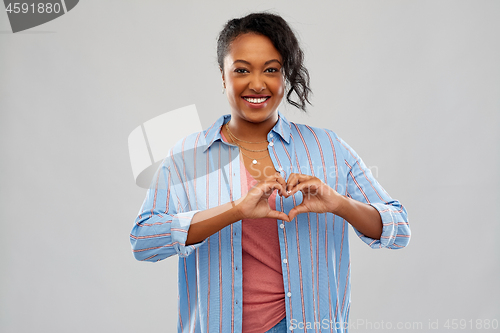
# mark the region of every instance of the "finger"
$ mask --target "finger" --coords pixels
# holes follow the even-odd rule
[[[287,181],[287,192],[291,192],[295,186],[306,181],[310,179],[312,179],[317,178],[309,175],[293,173],[294,174],[291,174]]]
[[[275,173],[270,175],[265,178],[265,180],[272,180],[277,178],[278,177],[282,178],[282,176],[279,172],[275,172]]]
[[[272,193],[274,190],[274,189],[278,190],[278,193],[281,197],[284,191],[284,188],[282,184],[277,181],[276,180],[273,184],[272,182],[273,185],[271,193],[272,195]]]
[[[298,182],[298,174],[294,173],[291,173],[288,178],[287,181],[286,186],[286,190],[289,195],[291,190]]]
[[[280,194],[281,196],[281,192],[284,190],[282,185],[275,180],[271,180],[269,181],[265,181],[261,182],[259,186],[262,191],[263,191],[262,196],[270,197],[276,188]]]
[[[277,187],[279,195],[282,196],[284,192],[286,192],[285,186],[286,188],[286,183],[285,181],[279,172],[276,172],[276,173],[266,178],[265,181],[272,182],[280,184],[280,186],[278,189]]]
[[[280,211],[272,210],[268,213],[267,217],[274,219],[285,220],[283,221],[289,222],[291,221],[288,215]]]
[[[289,195],[286,192],[286,183],[284,179],[280,176],[281,177],[278,177],[276,181],[280,185],[280,189],[279,193],[282,197],[285,194],[287,196]]]
[[[318,185],[316,181],[313,179],[310,180],[298,183],[295,187],[291,189],[290,194],[292,195],[298,192],[299,191],[305,192],[313,190],[317,190]]]
[[[291,209],[288,214],[289,220],[290,221],[291,221],[299,214],[308,212],[308,208],[303,204],[300,204]]]
[[[319,193],[320,195],[327,194],[329,193],[324,193],[325,189],[327,191],[333,190],[327,185],[322,182],[316,178],[313,178],[309,180],[299,184],[294,188],[292,190],[289,195],[292,195],[299,191],[300,191],[304,194],[308,193],[310,195],[316,195]]]

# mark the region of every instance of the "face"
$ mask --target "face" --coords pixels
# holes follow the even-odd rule
[[[224,70],[222,74],[226,89],[228,100],[232,110],[233,116],[237,116],[247,121],[256,123],[271,119],[277,120],[277,109],[284,95],[285,82],[282,73],[282,60],[281,56],[268,37],[256,34],[248,33],[239,36],[231,43],[229,51],[224,60]]]

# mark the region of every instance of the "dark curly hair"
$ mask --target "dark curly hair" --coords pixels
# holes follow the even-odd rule
[[[253,13],[241,18],[238,18],[228,21],[218,36],[217,49],[217,55],[219,67],[224,71],[224,59],[228,52],[231,44],[239,35],[247,33],[256,33],[268,37],[282,57],[284,74],[288,87],[286,98],[289,103],[305,112],[306,110],[306,103],[311,104],[309,100],[309,96],[312,92],[309,86],[310,80],[308,71],[304,66],[304,56],[297,39],[291,28],[281,16],[269,13],[261,12],[263,13]],[[298,99],[295,100],[291,97],[294,92]]]

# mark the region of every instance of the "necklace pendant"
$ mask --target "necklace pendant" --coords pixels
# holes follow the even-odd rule
[[[254,159],[252,162],[253,164],[257,164],[257,160]]]

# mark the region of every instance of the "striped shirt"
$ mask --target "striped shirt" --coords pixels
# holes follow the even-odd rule
[[[242,281],[241,220],[226,227],[199,243],[185,246],[191,219],[196,212],[218,206],[241,197],[240,170],[239,147],[221,140],[221,127],[230,120],[231,115],[223,115],[206,130],[186,136],[173,147],[155,175],[130,236],[133,252],[137,260],[155,262],[178,254],[178,332],[242,332]],[[347,332],[350,303],[350,260],[347,221],[331,213],[302,213],[291,222],[277,221],[283,278],[288,332]],[[267,135],[269,153],[275,168],[286,181],[290,172],[315,176],[343,195],[371,205],[379,211],[383,225],[381,240],[366,237],[354,229],[360,239],[373,248],[400,249],[409,243],[410,231],[406,211],[402,205],[388,195],[353,149],[331,130],[290,122],[278,111],[278,121]],[[276,195],[276,209],[287,214],[295,206],[301,203],[303,195],[300,191],[287,198]]]

